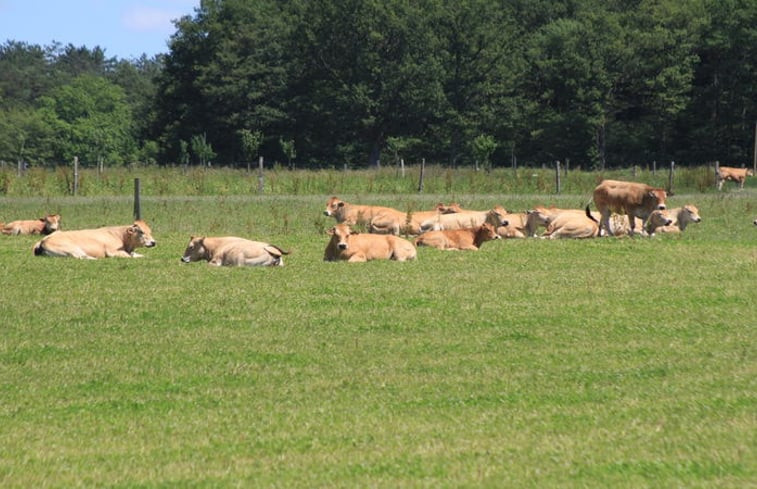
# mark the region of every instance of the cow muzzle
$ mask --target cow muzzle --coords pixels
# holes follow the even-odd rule
[[[325,210],[324,213],[325,216],[331,216],[331,212],[327,210]]]
[[[186,263],[190,263],[191,261],[190,257],[188,256],[185,256],[181,257],[181,262]]]
[[[337,247],[342,250],[346,250],[348,247],[347,243],[338,243]]]
[[[664,204],[659,204],[657,208],[659,210],[664,210],[666,209],[666,205]]]
[[[149,240],[151,241],[146,241],[144,245],[145,247],[150,248],[156,246],[156,242],[153,240]]]

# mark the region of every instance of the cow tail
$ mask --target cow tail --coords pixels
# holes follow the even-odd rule
[[[598,221],[597,221],[591,213],[589,204],[588,203],[585,209],[586,216],[591,220],[598,224],[599,226],[600,222]]]

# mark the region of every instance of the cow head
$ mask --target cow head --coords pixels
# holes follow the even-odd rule
[[[335,196],[332,196],[327,202],[326,207],[324,211],[324,215],[334,217],[344,208],[345,202],[341,200]]]
[[[453,202],[445,206],[443,203],[437,203],[436,210],[442,214],[446,214],[459,213],[464,211],[457,202]]]
[[[662,210],[655,210],[650,214],[648,220],[647,218],[645,229],[649,235],[653,235],[659,227],[668,226],[672,224],[673,220],[669,217],[667,212]]]
[[[128,242],[127,248],[133,249],[141,246],[146,247],[154,247],[156,243],[152,236],[150,227],[142,220],[137,220],[126,230]]]
[[[474,244],[480,247],[482,243],[490,240],[501,239],[501,236],[497,232],[496,228],[489,223],[483,223],[478,229],[474,240]]]
[[[488,211],[486,221],[491,224],[496,228],[502,226],[508,226],[509,222],[507,218],[507,211],[502,206],[498,205]]]
[[[649,190],[644,194],[643,201],[644,207],[650,211],[655,210],[666,210],[666,203],[667,194],[664,189],[654,188]]]
[[[61,216],[58,214],[49,214],[40,220],[44,222],[44,226],[42,234],[49,234],[59,229],[60,227],[60,222]]]
[[[697,223],[701,222],[701,218],[698,212],[698,207],[689,204],[684,206],[681,210],[681,214],[679,216],[679,222],[682,221]]]
[[[203,259],[207,260],[208,258],[207,250],[204,245],[205,236],[197,237],[191,236],[188,244],[181,259],[182,262],[187,263],[198,261]]]
[[[353,235],[358,233],[352,231],[348,225],[344,224],[339,224],[326,231],[331,237],[332,242],[334,243],[337,249],[341,250],[345,250],[349,248],[348,241],[349,236]]]

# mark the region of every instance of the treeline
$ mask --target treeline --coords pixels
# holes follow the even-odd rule
[[[571,166],[589,169],[675,161],[679,165],[696,165],[715,160],[738,166],[751,163],[757,108],[757,2],[750,0],[301,0],[207,0],[191,15],[178,20],[166,55],[132,60],[106,59],[103,49],[56,45],[43,47],[10,41],[0,47],[0,160],[50,166],[79,157],[84,164],[109,166],[133,163],[240,165],[255,164],[258,155],[291,167],[313,168],[393,164],[400,158],[414,163],[421,159],[447,165],[508,166],[570,160]]]

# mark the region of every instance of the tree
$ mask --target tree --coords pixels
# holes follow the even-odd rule
[[[212,160],[216,155],[212,148],[211,144],[207,141],[206,134],[204,133],[201,135],[196,135],[191,138],[190,144],[192,152],[197,158],[201,166],[210,166]]]
[[[471,144],[475,158],[476,166],[477,171],[479,167],[479,164],[489,172],[491,171],[491,156],[497,148],[497,144],[492,136],[484,134],[482,134],[473,139]]]
[[[82,162],[99,163],[104,161],[110,164],[123,164],[135,158],[137,146],[132,134],[132,117],[122,89],[102,78],[89,75],[82,75],[69,84],[56,89],[48,96],[42,98],[40,110],[43,118],[55,134],[54,157],[60,161],[70,161],[74,156],[78,156]]]
[[[251,161],[257,154],[263,138],[262,132],[258,130],[254,131],[245,128],[238,131],[239,136],[240,136],[243,159],[247,164],[248,171],[249,170]]]
[[[293,139],[287,140],[282,139],[284,138],[279,138],[279,143],[282,151],[287,158],[289,170],[294,169],[292,162],[296,155],[295,143]]]

